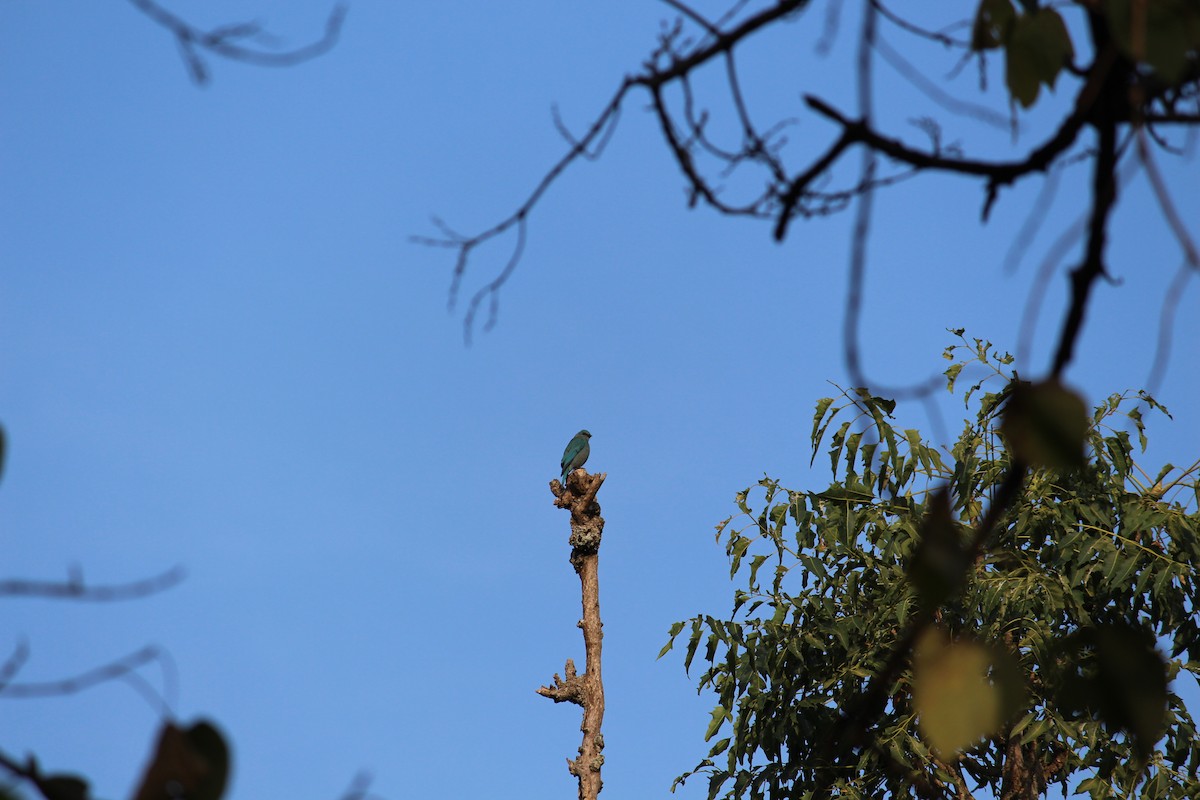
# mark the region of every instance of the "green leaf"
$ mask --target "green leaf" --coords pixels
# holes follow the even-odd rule
[[[704,741],[709,741],[720,729],[725,721],[731,718],[728,710],[722,706],[716,706],[711,713],[711,718],[704,737]]]
[[[1024,731],[1020,738],[1019,743],[1022,745],[1026,745],[1042,737],[1050,729],[1050,721],[1045,718],[1039,718],[1031,716],[1032,723]]]
[[[802,565],[810,572],[816,575],[823,580],[828,579],[828,572],[822,563],[817,559],[805,554],[800,554],[799,558]]]
[[[947,387],[948,391],[953,392],[955,383],[965,364],[961,363],[954,363],[944,373],[947,378]]]
[[[919,716],[920,731],[934,751],[943,759],[953,760],[965,749],[995,732],[1024,705],[1024,685],[1019,666],[1002,650],[969,640],[950,642],[942,631],[931,628],[918,642],[914,651],[913,703]]]
[[[1006,65],[1006,80],[1010,93],[1023,107],[1028,108],[1035,102],[1042,84],[1053,90],[1058,75],[1074,56],[1074,50],[1067,28],[1057,11],[1047,7],[1018,17],[1009,29],[1005,43]]]
[[[1085,406],[1078,394],[1065,388],[1054,379],[1037,384],[1018,383],[1014,386],[1001,423],[1001,431],[1015,457],[1031,465],[1063,469],[1081,467],[1084,462],[1084,443],[1088,428],[1088,418]]]
[[[679,621],[671,624],[669,631],[669,639],[660,651],[657,657],[659,660],[667,653],[673,649],[675,639],[682,630],[686,623]]]
[[[814,453],[814,458],[820,442],[828,425],[821,426],[821,422],[824,418],[826,413],[834,401],[832,397],[820,398],[816,405],[816,411],[814,415],[812,432],[811,437],[812,446]]]
[[[931,476],[934,469],[934,465],[931,458],[929,449],[922,443],[920,432],[914,429],[906,429],[904,432],[909,445],[911,457],[916,459],[920,462],[924,475]]]
[[[968,565],[967,556],[959,526],[953,518],[948,491],[942,488],[933,496],[921,525],[919,542],[908,567],[908,575],[923,606],[928,608],[940,606],[961,584]]]
[[[831,471],[836,478],[838,470],[838,462],[845,444],[845,438],[849,430],[851,423],[848,421],[843,423],[833,435],[829,453],[831,460]]]
[[[858,450],[862,437],[862,433],[853,433],[847,437],[846,441],[845,462],[847,466],[846,473],[848,476],[856,474],[856,461]]]
[[[692,631],[689,640],[684,661],[685,673],[689,671],[692,662],[700,642],[701,632],[701,619],[697,617],[693,620]]]
[[[748,584],[751,587],[757,586],[756,581],[757,573],[763,563],[767,560],[768,556],[760,554],[753,557],[751,561],[751,565]]]

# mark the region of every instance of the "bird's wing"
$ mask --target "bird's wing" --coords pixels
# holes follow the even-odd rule
[[[570,462],[575,458],[583,448],[585,444],[585,440],[580,437],[575,437],[570,442],[564,452],[561,463],[561,466],[564,470]]]

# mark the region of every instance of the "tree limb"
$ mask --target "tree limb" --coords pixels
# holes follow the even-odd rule
[[[39,597],[100,602],[107,602],[136,599],[167,590],[181,582],[187,574],[181,566],[176,566],[156,576],[124,584],[93,586],[86,585],[81,572],[72,570],[67,582],[11,579],[0,581],[0,597]]]
[[[602,788],[601,769],[604,762],[602,726],[605,704],[601,670],[602,641],[603,637],[599,606],[598,555],[604,524],[595,496],[607,475],[603,473],[591,475],[580,469],[568,474],[565,487],[556,479],[549,484],[557,506],[571,512],[570,561],[581,581],[583,619],[579,623],[585,643],[585,672],[578,676],[573,659],[566,659],[565,680],[555,673],[552,687],[540,686],[536,692],[557,702],[571,702],[584,708],[581,728],[583,739],[576,759],[568,759],[568,771],[578,779],[579,800],[596,800]]]

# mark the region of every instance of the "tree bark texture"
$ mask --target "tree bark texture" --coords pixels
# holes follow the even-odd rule
[[[564,678],[555,673],[552,686],[543,686],[537,689],[538,694],[558,702],[572,702],[583,708],[582,741],[577,759],[568,759],[568,771],[578,779],[578,796],[580,800],[596,800],[602,788],[601,772],[604,743],[601,727],[604,713],[604,694],[601,674],[602,626],[599,605],[598,554],[604,523],[596,495],[607,474],[590,475],[580,468],[567,475],[566,486],[554,479],[550,485],[556,506],[570,511],[570,561],[581,581],[583,617],[578,624],[583,633],[585,648],[585,666],[583,675],[577,675],[574,659],[566,659]]]

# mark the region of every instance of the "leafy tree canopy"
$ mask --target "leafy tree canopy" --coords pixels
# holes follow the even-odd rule
[[[972,550],[971,538],[1013,468],[1015,441],[1026,434],[1053,452],[1073,416],[1066,390],[1031,394],[1011,370],[1012,357],[955,330],[962,342],[945,350],[947,389],[955,393],[964,366],[985,367],[988,375],[961,393],[973,416],[951,448],[941,450],[895,420],[895,402],[855,389],[818,401],[811,436],[814,462],[826,445],[833,481],[822,491],[793,491],[768,478],[737,495],[738,514],[716,526],[738,585],[729,618],[702,616],[674,624],[664,655],[681,634],[686,638],[685,667],[702,660],[699,687],[719,697],[706,733],[709,755],[676,782],[707,774],[710,798],[970,796],[984,786],[1001,799],[1038,797],[1053,785],[1099,798],[1132,793],[1151,798],[1200,797],[1200,744],[1193,719],[1170,686],[1181,669],[1200,675],[1200,637],[1195,616],[1200,545],[1200,463],[1148,472],[1138,461],[1147,444],[1143,413],[1168,413],[1147,394],[1113,394],[1085,419],[1086,458],[1038,459],[1014,502],[1005,503],[987,541]],[[887,676],[882,715],[862,723],[866,736],[854,737],[855,712],[873,678]],[[893,676],[888,675],[888,652],[905,657]]]

